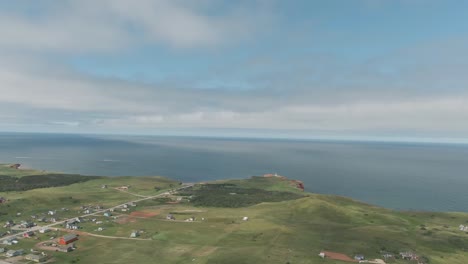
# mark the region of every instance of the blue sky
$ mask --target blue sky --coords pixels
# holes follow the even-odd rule
[[[322,138],[354,138],[429,139],[440,140],[465,139],[468,131],[468,84],[466,56],[468,52],[468,20],[464,12],[468,7],[467,1],[423,0],[231,1],[108,0],[98,1],[0,1],[0,131],[87,133],[160,134],[210,136],[268,136]]]

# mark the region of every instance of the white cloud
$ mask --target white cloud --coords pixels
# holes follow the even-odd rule
[[[190,5],[185,2],[166,0],[141,0],[137,2],[125,0],[105,0],[101,1],[83,0],[81,1],[69,1],[51,2],[39,8],[44,15],[32,16],[23,12],[0,12],[0,47],[6,48],[39,51],[47,50],[55,52],[59,51],[72,52],[109,52],[122,49],[134,45],[161,43],[176,48],[213,47],[219,44],[234,42],[257,31],[257,26],[262,24],[259,18],[264,17],[267,22],[269,15],[261,10],[254,10],[242,9],[243,12],[229,11],[225,14],[216,16],[210,15],[198,5]]]

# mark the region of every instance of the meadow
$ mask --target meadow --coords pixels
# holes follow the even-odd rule
[[[111,217],[93,216],[96,220],[83,222],[79,230],[80,238],[76,243],[77,249],[71,253],[50,252],[56,263],[239,263],[346,263],[329,259],[321,259],[318,255],[322,250],[338,252],[351,256],[362,254],[368,259],[381,258],[382,251],[398,255],[402,251],[411,251],[416,253],[428,263],[441,264],[447,263],[468,264],[468,234],[457,229],[460,224],[468,224],[468,213],[405,212],[385,209],[343,197],[300,192],[283,179],[256,177],[242,180],[227,180],[201,184],[181,192],[143,201],[125,211],[115,210]],[[18,192],[0,192],[0,196],[8,198],[8,202],[0,205],[0,221],[25,219],[34,214],[41,214],[52,209],[57,209],[61,218],[80,214],[81,205],[100,205],[107,207],[137,199],[136,195],[151,196],[176,188],[181,183],[160,177],[104,177],[60,187],[44,188]],[[29,249],[34,247],[39,240],[22,239],[19,244],[12,247]],[[227,201],[229,205],[239,195],[247,196],[247,203],[234,206],[223,206]],[[130,186],[127,193],[113,188],[123,185]],[[412,263],[399,259],[390,259],[386,263]],[[130,239],[130,233],[139,231],[138,239]],[[208,197],[204,203],[197,202],[197,197]],[[270,201],[271,197],[282,197],[283,201]],[[46,240],[51,235],[39,235],[40,240]],[[167,215],[172,215],[176,220],[166,220]],[[17,212],[22,212],[22,216],[16,216]],[[218,202],[211,203],[218,196]]]

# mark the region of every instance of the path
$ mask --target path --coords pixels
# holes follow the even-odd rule
[[[138,194],[132,193],[128,191],[120,189],[117,187],[112,189],[125,193],[135,196],[144,198],[148,198],[148,196],[146,196]]]

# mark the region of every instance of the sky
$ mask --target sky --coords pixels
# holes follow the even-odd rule
[[[290,1],[272,0],[200,0],[196,1],[162,0],[100,0],[58,1],[52,0],[18,1],[0,0],[0,131],[78,133],[219,136],[287,137],[296,138],[378,138],[401,139],[468,140],[468,29],[468,1],[452,0],[294,0]]]

